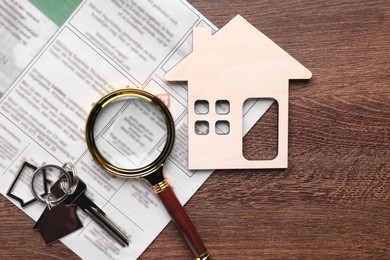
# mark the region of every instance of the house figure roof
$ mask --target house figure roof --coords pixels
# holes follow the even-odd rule
[[[239,15],[238,15],[213,35],[210,28],[206,27],[196,27],[193,31],[193,51],[174,67],[166,73],[165,79],[169,81],[185,81],[199,77],[197,71],[201,70],[203,76],[208,76],[208,74],[221,73],[225,76],[230,76],[242,78],[246,82],[258,82],[259,77],[271,78],[278,71],[278,77],[290,79],[311,79],[312,73],[290,55],[252,25]],[[239,68],[233,66],[239,64]],[[226,71],[227,66],[230,70]]]

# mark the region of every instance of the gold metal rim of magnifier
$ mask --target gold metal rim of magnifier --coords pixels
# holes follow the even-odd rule
[[[88,148],[93,157],[104,169],[113,174],[122,177],[131,178],[147,176],[160,168],[168,156],[173,146],[175,133],[174,121],[170,112],[163,102],[157,97],[146,91],[138,89],[121,89],[112,92],[101,98],[93,107],[88,117],[86,125],[86,140]],[[151,163],[143,167],[135,169],[128,169],[115,166],[106,160],[101,154],[97,148],[94,136],[94,126],[96,119],[101,111],[107,105],[115,100],[124,97],[137,97],[142,98],[150,102],[158,108],[162,112],[167,128],[167,139],[164,148],[158,157]]]

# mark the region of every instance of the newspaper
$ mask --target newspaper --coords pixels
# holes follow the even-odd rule
[[[116,89],[131,87],[143,89],[152,93],[169,96],[169,108],[175,121],[176,131],[175,145],[164,167],[164,173],[182,204],[186,203],[213,171],[188,171],[187,165],[187,87],[183,84],[166,82],[163,78],[164,74],[192,50],[192,28],[198,26],[209,26],[215,31],[216,27],[189,4],[181,0],[98,0],[82,2],[79,7],[30,64],[0,101],[0,192],[4,195],[23,161],[28,161],[38,166],[47,163],[61,165],[67,161],[75,164],[78,174],[88,186],[87,194],[130,239],[130,245],[124,249],[82,211],[78,212],[84,227],[60,240],[83,259],[136,259],[145,250],[170,221],[166,210],[147,182],[142,179],[125,179],[112,176],[95,163],[88,151],[84,137],[84,127],[88,113],[94,103],[105,94]],[[244,134],[268,108],[271,103],[255,102],[244,108],[245,119]],[[40,217],[45,205],[36,203],[22,210],[36,221]],[[30,196],[29,181],[30,176],[25,175],[16,192],[24,196]],[[21,207],[17,202],[9,198],[16,206]]]
[[[51,6],[48,2],[31,0],[35,5],[25,0],[8,0],[6,1],[0,1],[0,46],[2,47],[0,51],[0,97],[16,79],[23,70],[50,38],[57,30],[77,6],[81,0],[71,0],[58,2],[55,8],[51,8]]]

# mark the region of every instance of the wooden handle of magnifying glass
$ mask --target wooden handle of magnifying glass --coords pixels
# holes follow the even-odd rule
[[[164,180],[161,184],[159,189],[155,187],[158,185],[154,185],[156,194],[157,193],[164,204],[172,220],[175,224],[180,232],[182,236],[186,241],[197,260],[206,260],[211,259],[200,237],[195,228],[184,209],[178,200],[172,189],[169,185],[167,181]]]

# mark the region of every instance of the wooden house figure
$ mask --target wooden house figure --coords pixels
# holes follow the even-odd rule
[[[165,79],[169,81],[188,81],[188,139],[189,169],[227,169],[250,168],[287,168],[288,156],[288,105],[289,79],[311,79],[311,72],[243,18],[238,15],[213,35],[210,28],[193,28],[193,51],[166,74]],[[249,160],[244,157],[242,140],[243,132],[242,127],[243,103],[250,98],[274,98],[278,104],[278,133],[277,154],[275,158],[268,160]],[[219,123],[223,123],[230,128],[228,132],[223,134],[218,133],[217,128]],[[196,132],[196,127],[200,124],[208,125],[208,132],[200,134]],[[195,109],[199,102],[205,104],[207,111],[200,112]],[[218,103],[224,104],[229,109],[222,113],[218,113]]]

